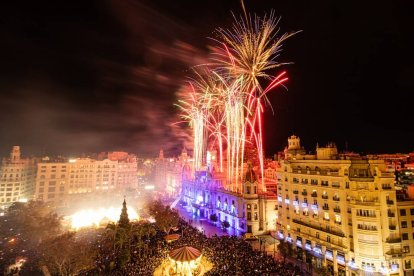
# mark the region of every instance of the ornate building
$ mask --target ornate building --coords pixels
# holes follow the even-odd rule
[[[331,144],[325,147],[317,147],[315,155],[307,154],[300,144],[299,137],[293,136],[288,139],[288,146],[277,170],[278,184],[278,201],[279,209],[277,226],[279,238],[285,240],[293,246],[297,251],[298,258],[316,267],[325,266],[335,275],[403,275],[411,270],[411,262],[404,251],[411,250],[402,241],[399,212],[401,208],[407,209],[412,206],[397,204],[393,173],[388,172],[385,162],[377,158],[373,159],[362,157],[339,155],[335,145]]]
[[[0,176],[0,207],[4,208],[11,205],[14,202],[32,200],[35,184],[35,160],[28,158],[21,158],[20,146],[13,146],[9,158],[4,158],[1,165]]]
[[[221,226],[222,221],[227,221],[237,234],[246,233],[260,234],[275,229],[277,212],[277,199],[276,194],[269,192],[263,192],[259,190],[259,182],[253,169],[250,163],[243,180],[243,191],[239,193],[232,192],[224,188],[223,183],[223,179],[207,171],[195,172],[195,179],[184,179],[182,183],[182,198],[186,203],[189,209],[197,215],[208,219],[217,218],[217,226]]]

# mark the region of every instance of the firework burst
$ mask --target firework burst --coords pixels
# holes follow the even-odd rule
[[[218,28],[218,36],[214,41],[216,45],[211,55],[211,63],[199,67],[204,69],[203,73],[196,72],[195,77],[189,83],[188,98],[179,100],[179,105],[183,113],[182,117],[193,127],[195,166],[196,171],[201,168],[207,145],[210,139],[219,150],[220,156],[220,172],[226,169],[227,181],[226,187],[232,191],[241,192],[240,181],[243,171],[243,165],[246,143],[251,143],[257,149],[262,181],[262,191],[266,191],[263,180],[263,114],[265,106],[271,106],[267,97],[267,93],[284,84],[288,79],[285,72],[274,75],[270,74],[283,64],[277,61],[283,42],[296,33],[285,33],[278,36],[279,30],[277,26],[279,20],[272,11],[269,16],[259,17],[255,15],[253,17],[245,13],[245,17],[238,19],[234,16],[235,22],[230,29]],[[224,150],[226,159],[224,160]]]

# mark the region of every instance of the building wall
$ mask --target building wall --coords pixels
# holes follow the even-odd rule
[[[295,154],[281,161],[278,170],[278,223],[279,237],[285,239],[297,248],[303,260],[313,263],[313,266],[326,266],[336,275],[364,275],[364,273],[394,273],[402,275],[402,257],[392,253],[401,250],[401,238],[399,225],[397,213],[396,196],[393,174],[386,171],[385,163],[381,160],[341,158],[337,155],[336,149],[329,153],[334,146],[330,145],[319,154],[322,159],[317,159],[318,154],[312,158],[295,158]]]
[[[218,218],[217,226],[220,226],[222,221],[228,221],[231,227],[241,233],[250,232],[254,234],[260,234],[267,231],[275,230],[276,226],[275,224],[277,200],[275,194],[260,194],[257,189],[258,183],[254,183],[244,182],[244,193],[235,193],[224,189],[220,179],[206,179],[187,180],[182,181],[182,199],[187,203],[188,209],[198,215],[209,219],[211,214],[216,214]]]
[[[20,147],[14,146],[12,150],[9,158],[3,159],[0,171],[0,207],[5,208],[15,202],[28,200],[32,199],[34,193],[35,179],[35,160],[28,158],[24,159],[20,157]]]
[[[397,201],[397,210],[396,215],[398,219],[399,226],[401,230],[401,248],[394,249],[394,255],[398,255],[402,256],[402,269],[405,275],[414,275],[414,270],[413,272],[414,264],[414,200],[408,200],[406,201]]]
[[[117,187],[118,175],[118,161],[112,161],[107,159],[101,160],[97,160],[86,158],[80,158],[76,159],[72,159],[66,162],[41,162],[37,164],[35,199],[52,202],[59,205],[63,204],[68,195],[73,194],[82,194],[91,193],[97,191],[108,191],[113,190]]]

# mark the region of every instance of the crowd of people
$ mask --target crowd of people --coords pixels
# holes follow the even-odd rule
[[[177,241],[171,244],[170,247],[174,248],[187,245],[200,249],[208,260],[213,264],[213,268],[204,275],[208,276],[219,275],[269,275],[292,276],[301,275],[300,269],[290,264],[286,264],[276,261],[273,257],[261,252],[253,250],[251,245],[242,238],[234,236],[219,236],[215,235],[209,238],[185,221],[181,220],[179,227],[182,231],[182,237]]]
[[[103,239],[108,243],[102,242],[98,245],[100,252],[96,261],[96,269],[92,271],[87,271],[84,275],[153,275],[154,271],[167,257],[170,250],[184,246],[190,246],[199,249],[203,255],[213,266],[205,275],[209,276],[218,275],[222,276],[229,275],[270,275],[291,276],[302,275],[297,267],[277,261],[272,257],[262,252],[253,250],[250,244],[242,238],[234,236],[219,236],[215,235],[209,238],[185,221],[180,219],[176,233],[180,235],[179,239],[169,243],[164,239],[165,233],[160,231],[145,241],[145,246],[134,241],[131,242],[130,251],[130,260],[126,265],[120,268],[116,266],[118,251],[111,245],[110,241]]]

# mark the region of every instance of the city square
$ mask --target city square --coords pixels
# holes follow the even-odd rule
[[[374,4],[357,2],[284,2],[235,0],[223,1],[106,0],[92,1],[5,3],[0,16],[2,68],[0,77],[0,145],[0,272],[5,275],[58,275],[257,276],[414,276],[414,134],[411,125],[414,78],[413,34],[410,9],[406,3],[379,1]]]

